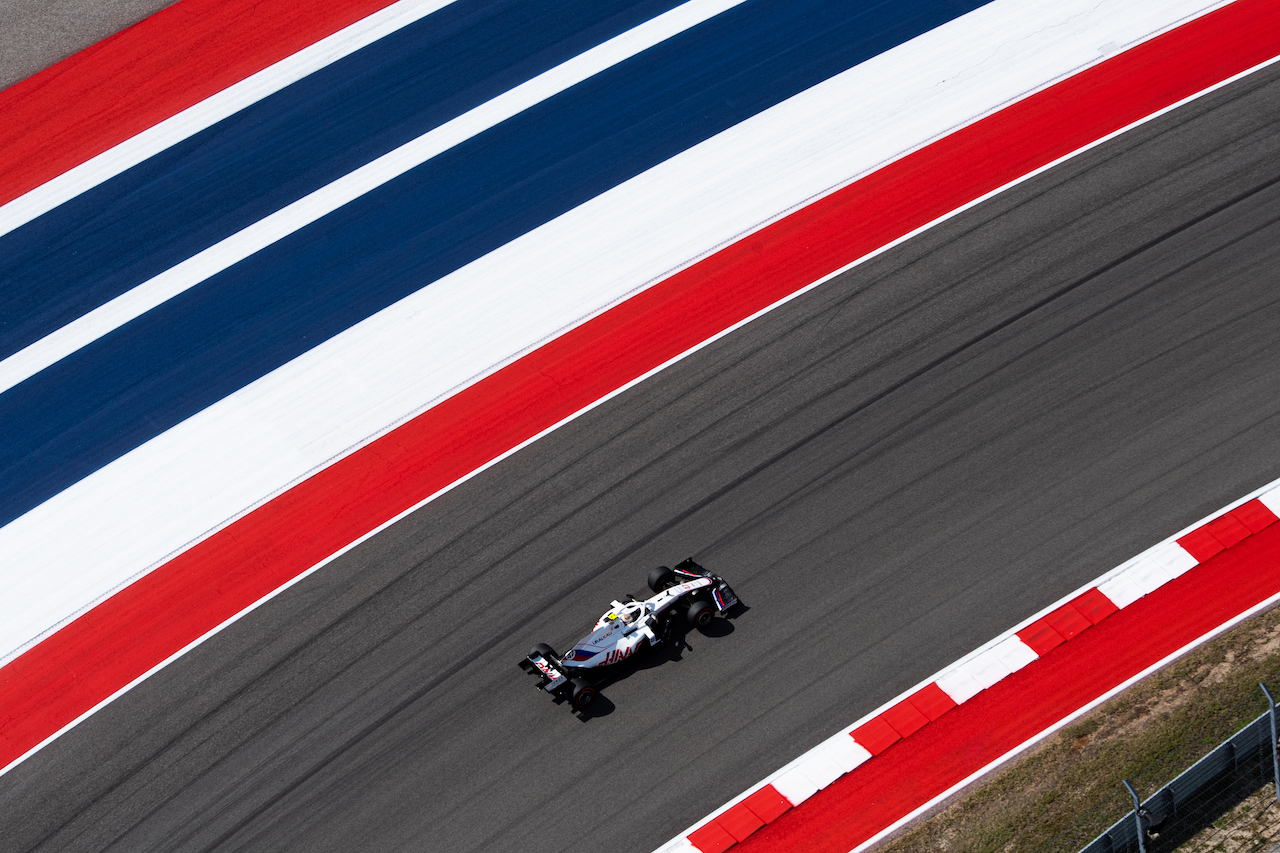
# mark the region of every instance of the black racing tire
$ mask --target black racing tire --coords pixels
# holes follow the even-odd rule
[[[707,601],[696,601],[690,607],[687,613],[687,619],[689,627],[704,631],[708,628],[715,617],[716,613],[716,608]]]
[[[560,659],[552,647],[543,643],[539,643],[534,646],[530,652],[530,656],[537,655],[550,660],[558,662]]]
[[[659,566],[649,573],[648,580],[648,584],[653,592],[658,593],[666,590],[675,585],[679,582],[674,572],[668,566]]]
[[[572,687],[572,703],[575,709],[582,710],[586,709],[595,701],[597,693],[595,688],[585,680],[581,678],[573,678],[570,683]]]

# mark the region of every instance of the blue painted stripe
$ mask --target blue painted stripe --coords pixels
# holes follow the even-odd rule
[[[0,238],[0,358],[6,357],[107,301],[337,178],[557,65],[680,4],[684,0],[562,0],[552,10],[523,0],[463,0],[362,49],[131,169]]]
[[[856,5],[836,0],[756,0],[644,53],[451,150],[110,334],[0,397],[0,523],[8,521],[129,450],[408,294],[640,172],[800,91],[978,6],[980,1],[894,0]]]

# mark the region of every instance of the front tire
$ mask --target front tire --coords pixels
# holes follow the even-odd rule
[[[669,567],[663,566],[659,566],[649,573],[648,580],[648,584],[653,592],[658,593],[677,585],[678,581],[674,573]]]
[[[582,678],[576,678],[571,681],[572,689],[572,702],[575,709],[583,710],[590,706],[595,700],[596,696],[596,689]]]
[[[689,626],[704,632],[708,628],[715,617],[716,611],[712,605],[705,601],[696,601],[688,610],[687,617]]]

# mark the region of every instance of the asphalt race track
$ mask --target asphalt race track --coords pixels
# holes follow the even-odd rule
[[[1280,474],[1280,66],[1275,66],[1137,129],[961,215],[729,336],[513,456],[306,579],[115,702],[0,779],[0,848],[7,850],[235,850],[648,851],[793,756],[1021,619],[1164,537]],[[537,693],[515,662],[537,640],[562,648],[623,592],[639,592],[649,568],[692,554],[732,583],[749,608],[714,637],[691,636],[680,654],[607,687],[600,707],[585,721]]]

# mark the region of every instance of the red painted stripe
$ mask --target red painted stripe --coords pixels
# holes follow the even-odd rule
[[[548,344],[318,474],[117,594],[0,670],[0,768],[12,761],[165,659],[336,551],[428,496],[619,387],[833,271],[1042,165],[1280,53],[1280,5],[1268,0],[1242,0],[1110,60],[913,154],[714,255]]]
[[[258,71],[391,4],[394,0],[326,0],[322,4],[300,0],[182,0],[162,11],[0,92],[0,163],[0,205],[7,202]]]

